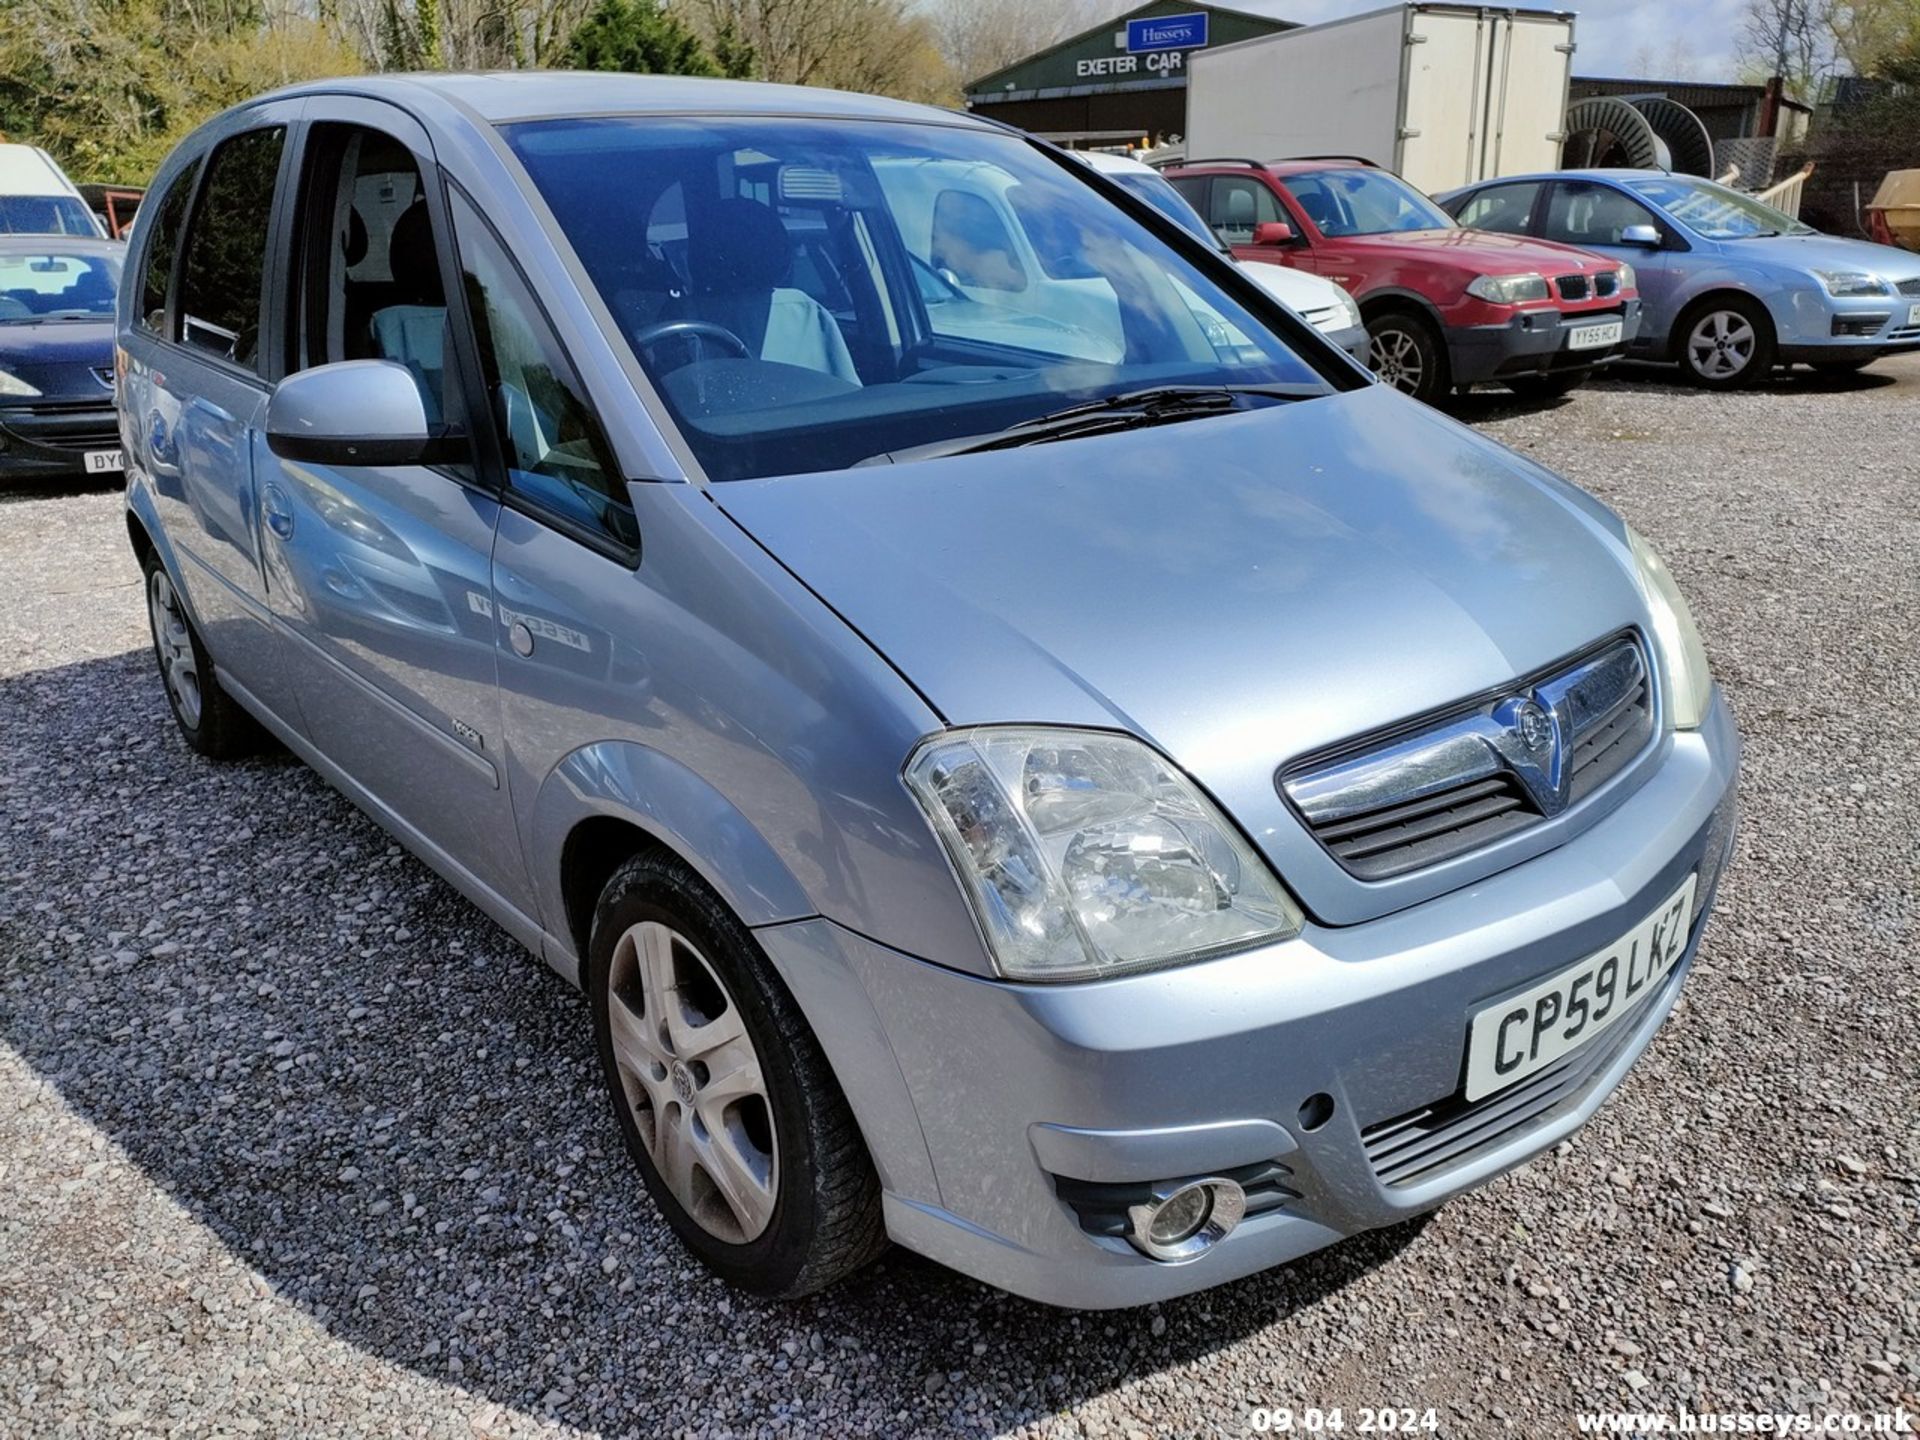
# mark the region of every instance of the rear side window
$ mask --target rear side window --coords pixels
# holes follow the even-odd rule
[[[180,229],[198,170],[197,164],[177,177],[157,206],[151,210],[151,235],[146,245],[137,318],[142,327],[165,336],[167,304],[174,262],[178,249]]]
[[[1524,234],[1540,188],[1539,182],[1520,182],[1511,184],[1490,186],[1474,194],[1455,214],[1456,221],[1464,227],[1517,235]]]
[[[251,368],[257,367],[266,245],[285,130],[282,126],[247,132],[229,140],[213,153],[188,235],[179,299],[180,338],[189,345]]]

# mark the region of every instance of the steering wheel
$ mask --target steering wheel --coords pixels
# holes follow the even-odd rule
[[[647,326],[634,336],[634,343],[637,348],[645,349],[670,339],[710,340],[721,344],[743,359],[751,358],[751,354],[746,344],[733,332],[718,324],[701,320],[684,319],[660,322]]]

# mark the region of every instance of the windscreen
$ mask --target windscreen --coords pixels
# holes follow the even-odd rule
[[[91,236],[98,234],[91,212],[82,201],[71,196],[41,196],[14,195],[0,197],[0,232],[24,234],[59,234]]]
[[[1372,234],[1454,228],[1454,221],[1418,190],[1390,172],[1368,168],[1345,168],[1283,176],[1283,182],[1302,210],[1324,236],[1331,238]]]
[[[1755,238],[1783,234],[1811,234],[1812,228],[1762,202],[1709,181],[1664,175],[1632,178],[1626,183],[1690,228],[1709,239]]]
[[[66,320],[97,320],[113,316],[121,269],[118,256],[63,252],[51,244],[41,250],[0,249],[0,323]]]
[[[525,122],[504,130],[708,478],[723,480],[843,468],[878,455],[1002,429],[1073,404],[1161,385],[1285,385],[1331,392],[1320,366],[1341,374],[1305,329],[1290,343],[1064,165],[1017,137],[956,126],[783,118],[626,117]]]

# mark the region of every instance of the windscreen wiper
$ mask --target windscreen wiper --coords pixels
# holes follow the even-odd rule
[[[860,466],[913,461],[1017,447],[1065,439],[1182,421],[1252,408],[1263,402],[1280,403],[1320,397],[1330,393],[1327,387],[1312,384],[1161,386],[1124,393],[1054,411],[995,432],[955,438],[870,456],[858,462]]]

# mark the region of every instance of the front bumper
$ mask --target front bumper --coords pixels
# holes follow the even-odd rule
[[[1344,329],[1324,330],[1319,331],[1325,338],[1349,354],[1362,365],[1371,368],[1371,339],[1363,324]]]
[[[84,455],[90,451],[121,449],[118,415],[111,404],[42,401],[0,405],[0,475],[9,478],[61,478],[86,474]]]
[[[1589,370],[1622,356],[1639,331],[1641,301],[1634,297],[1608,309],[1571,311],[1539,309],[1525,311],[1500,324],[1449,327],[1445,332],[1454,384],[1463,385],[1526,376]],[[1568,332],[1586,325],[1615,320],[1622,322],[1621,340],[1613,346],[1577,350],[1568,348]]]
[[[889,1233],[897,1242],[1006,1290],[1048,1303],[1094,1308],[1144,1304],[1260,1271],[1356,1233],[1409,1218],[1524,1161],[1583,1124],[1619,1082],[1667,1014],[1692,960],[1731,840],[1739,740],[1722,701],[1701,731],[1674,736],[1664,761],[1634,795],[1571,842],[1480,883],[1362,925],[1308,928],[1296,941],[1199,964],[1104,982],[1060,986],[1001,984],[922,963],[818,919],[761,931],[761,940],[812,1021],[854,1109],[881,1174]],[[1483,1004],[1522,988],[1619,938],[1671,893],[1690,870],[1700,871],[1699,900],[1684,960],[1641,1007],[1536,1085],[1530,1079],[1470,1106],[1459,1100],[1469,1015]],[[1109,1185],[1207,1175],[1250,1165],[1278,1178],[1281,1193],[1200,1258],[1184,1265],[1151,1262],[1115,1235],[1090,1234],[1060,1191],[1060,1180]],[[1409,1125],[1433,1134],[1435,1163],[1410,1174],[1401,1161]],[[1305,1102],[1331,1097],[1331,1119]]]

